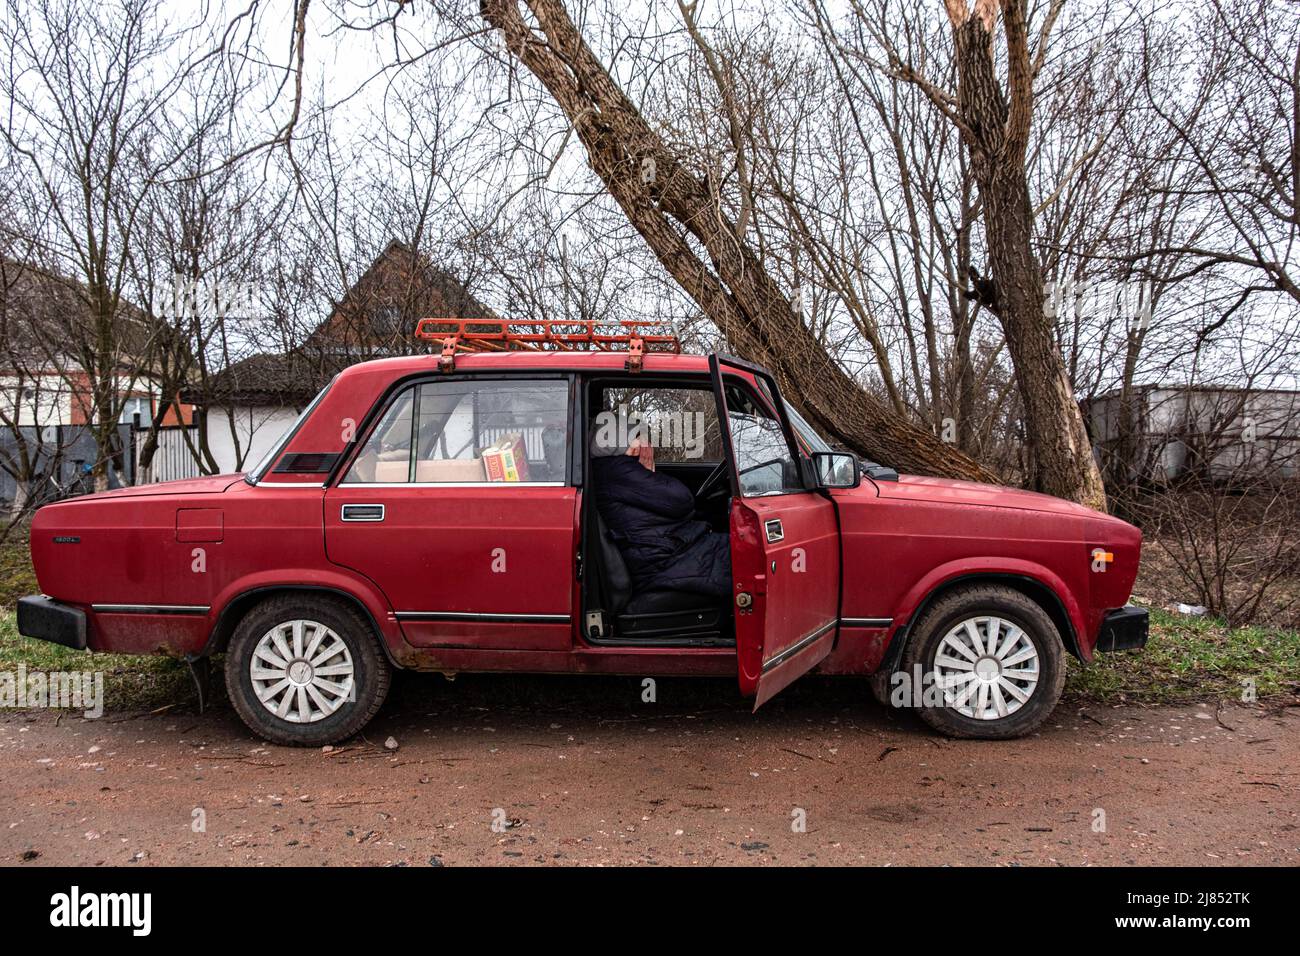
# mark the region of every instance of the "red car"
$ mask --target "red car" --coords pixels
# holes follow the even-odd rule
[[[1126,522],[1042,494],[966,482],[902,475],[831,449],[782,397],[768,372],[738,360],[657,351],[665,342],[634,331],[620,340],[580,335],[589,350],[550,332],[522,341],[464,335],[464,326],[444,342],[443,354],[371,361],[345,369],[315,398],[275,448],[250,472],[126,488],[44,506],[31,524],[31,550],[42,594],[19,602],[18,627],[24,635],[100,652],[172,654],[193,662],[223,652],[229,698],[250,729],[276,743],[315,745],[343,740],[363,728],[384,702],[393,669],[665,675],[734,675],[757,707],[805,673],[869,676],[877,699],[915,708],[926,722],[948,735],[1002,739],[1030,732],[1051,713],[1063,688],[1067,652],[1086,662],[1097,652],[1145,645],[1147,612],[1126,605],[1138,566],[1142,534]],[[632,433],[655,447],[654,468],[681,480],[694,492],[696,517],[730,537],[732,594],[720,599],[672,589],[641,594],[593,503],[590,436],[602,427],[624,445]]]

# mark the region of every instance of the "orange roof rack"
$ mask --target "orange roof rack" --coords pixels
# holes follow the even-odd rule
[[[456,354],[468,352],[501,351],[628,351],[626,369],[639,372],[645,351],[681,353],[681,344],[675,328],[663,322],[634,320],[615,322],[579,320],[517,321],[492,318],[423,318],[418,322],[415,334],[417,338],[443,344],[438,366],[444,372],[454,371]]]

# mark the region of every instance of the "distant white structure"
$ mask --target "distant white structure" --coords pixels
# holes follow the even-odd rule
[[[1147,385],[1135,387],[1130,393],[1127,450],[1120,391],[1108,392],[1086,403],[1086,413],[1094,447],[1103,465],[1126,461],[1130,477],[1161,481],[1197,474],[1217,481],[1264,476],[1296,477],[1300,472],[1300,391],[1232,388]]]
[[[219,474],[249,470],[269,452],[297,419],[300,409],[289,407],[252,405],[231,407],[213,405],[205,410],[208,448],[216,462]]]

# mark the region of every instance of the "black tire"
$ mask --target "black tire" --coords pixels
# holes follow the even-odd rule
[[[254,606],[237,625],[225,654],[225,678],[229,697],[242,721],[255,733],[273,743],[292,746],[319,746],[342,742],[359,732],[371,720],[386,698],[391,681],[391,668],[368,621],[354,608],[341,601],[300,595],[271,597]],[[277,716],[263,705],[254,689],[250,666],[258,641],[278,624],[302,619],[319,622],[334,632],[346,646],[353,668],[354,693],[333,712],[312,722],[295,723]]]
[[[932,673],[938,648],[945,635],[964,620],[978,616],[993,615],[1018,627],[1033,645],[1038,657],[1039,676],[1027,700],[1016,710],[1003,717],[984,719],[968,716],[949,706],[922,706],[914,708],[929,726],[950,737],[980,739],[1010,739],[1028,734],[1041,725],[1052,713],[1062,693],[1066,676],[1065,650],[1057,627],[1041,606],[1016,589],[995,585],[971,585],[945,594],[927,608],[916,622],[902,656],[899,669],[914,675],[919,664],[922,676]]]
[[[897,709],[891,699],[891,681],[894,669],[882,669],[869,676],[869,685],[872,695],[879,705],[888,709]]]

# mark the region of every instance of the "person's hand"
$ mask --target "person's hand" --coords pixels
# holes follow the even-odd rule
[[[655,471],[654,452],[653,445],[638,438],[629,445],[626,453],[637,458],[640,464],[648,470]]]

